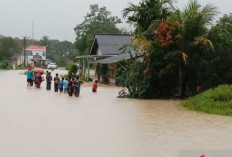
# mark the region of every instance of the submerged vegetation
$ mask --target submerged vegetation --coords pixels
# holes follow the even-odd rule
[[[227,115],[232,116],[232,86],[230,85],[222,85],[216,88],[212,89],[211,89],[196,96],[184,101],[182,104],[185,107],[191,110],[212,114],[225,115]]]

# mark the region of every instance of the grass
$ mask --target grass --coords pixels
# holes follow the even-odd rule
[[[15,70],[27,70],[28,68],[29,67],[19,66],[15,68],[17,69]]]
[[[196,96],[188,99],[182,102],[181,105],[191,110],[197,111],[198,112],[202,112],[210,114],[222,115],[227,116],[232,116],[232,85],[222,85],[216,88],[212,89],[211,89]]]

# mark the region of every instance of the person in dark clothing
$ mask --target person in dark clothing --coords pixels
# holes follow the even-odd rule
[[[73,84],[74,87],[73,92],[74,96],[77,97],[79,96],[79,83],[77,79],[78,78],[75,78]]]
[[[47,76],[46,74],[47,87],[46,88],[47,90],[51,90],[52,77],[50,72],[48,72]]]
[[[75,97],[79,97],[81,85],[84,83],[81,81],[79,81],[79,77],[76,77],[74,83],[74,95]]]
[[[48,73],[50,72],[46,71],[46,88],[48,91],[48,79],[47,81]]]
[[[54,91],[57,92],[58,92],[60,79],[58,76],[58,72],[56,75],[56,77],[54,77]]]
[[[69,78],[71,79],[67,80],[69,81],[68,86],[68,92],[69,96],[73,96],[73,89],[74,89],[73,85],[74,79]]]

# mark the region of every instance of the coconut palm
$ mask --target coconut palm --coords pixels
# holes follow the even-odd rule
[[[168,16],[170,16],[173,10],[173,1],[171,0],[147,0],[143,1],[137,6],[132,3],[129,3],[129,5],[127,8],[123,10],[123,17],[126,18],[129,23],[134,24],[136,28],[135,33],[137,35],[143,35],[149,40],[151,40],[152,39],[154,34],[151,34],[151,32],[149,32],[149,27],[155,23],[160,22],[158,21],[167,19]]]
[[[208,39],[207,38],[207,29],[212,23],[214,18],[217,13],[217,8],[210,4],[209,4],[205,6],[201,6],[199,2],[196,0],[191,0],[187,6],[185,7],[184,11],[177,10],[176,13],[169,17],[169,20],[173,19],[177,19],[181,23],[185,26],[184,27],[182,31],[182,38],[180,43],[179,41],[179,44],[178,49],[183,52],[188,56],[188,63],[186,67],[186,65],[182,65],[180,69],[181,69],[183,75],[182,78],[182,96],[186,95],[185,94],[186,83],[186,77],[191,78],[195,78],[196,68],[201,59],[197,56],[202,56],[202,53],[206,52],[207,51],[203,50],[204,52],[200,51],[199,51],[198,47],[205,47],[205,49],[209,49],[209,50],[213,51],[214,49],[212,42]],[[196,84],[196,80],[194,80],[192,84]],[[195,89],[194,85],[193,86]]]

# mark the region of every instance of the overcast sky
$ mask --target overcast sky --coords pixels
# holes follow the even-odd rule
[[[141,0],[0,0],[0,34],[7,36],[17,37],[28,36],[32,37],[32,20],[34,23],[35,31],[34,35],[36,39],[40,39],[41,37],[46,35],[53,39],[66,40],[74,42],[75,38],[75,33],[73,29],[75,26],[83,21],[84,17],[89,10],[89,4],[98,4],[101,6],[105,5],[112,14],[121,17],[123,9],[127,6],[128,2],[132,2],[136,4]],[[203,4],[211,3],[217,6],[222,15],[224,13],[228,13],[232,12],[232,0],[198,0]],[[188,0],[178,0],[177,6],[183,8],[187,4]],[[130,28],[125,23],[123,27]]]

